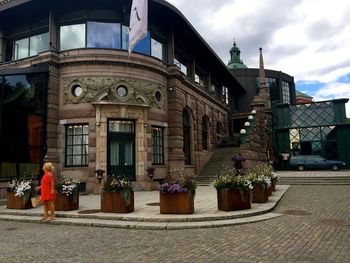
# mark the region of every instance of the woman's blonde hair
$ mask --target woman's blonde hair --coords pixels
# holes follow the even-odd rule
[[[46,162],[45,164],[44,162],[43,169],[45,171],[52,171],[54,168],[53,164],[50,162]]]

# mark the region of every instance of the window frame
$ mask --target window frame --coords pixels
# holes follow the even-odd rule
[[[65,167],[88,167],[89,163],[89,124],[87,123],[78,123],[74,124],[69,124],[65,125]],[[68,131],[69,127],[73,127],[75,126],[81,126],[82,132],[81,130],[81,134],[76,134],[75,135],[74,130],[72,135],[68,135]],[[68,164],[68,157],[72,157],[73,158],[75,156],[80,156],[80,164],[74,164],[73,160],[72,163],[73,164]],[[74,140],[73,139],[76,136],[81,136],[81,143],[79,144],[74,144]],[[74,147],[78,146],[82,147],[81,148],[81,153],[79,154],[74,154]],[[68,147],[71,146],[72,148],[72,153],[68,155]],[[72,137],[72,144],[68,144],[69,138],[67,137],[71,136]],[[85,154],[83,151],[83,147],[87,147],[87,151]],[[87,133],[84,133],[84,126],[87,126]],[[84,136],[86,136],[87,140],[86,139],[87,143],[84,143]],[[83,163],[84,157],[86,160],[86,164]]]
[[[152,132],[151,136],[152,142],[152,165],[164,165],[164,127],[156,126],[152,126]],[[160,135],[159,133],[154,133],[155,130],[160,131]],[[154,143],[156,140],[157,144]]]

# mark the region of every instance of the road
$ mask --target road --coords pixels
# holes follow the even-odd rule
[[[282,262],[342,262],[346,263],[350,262],[350,185],[334,185],[330,186],[318,185],[295,185],[290,188],[274,211],[284,215],[273,219],[256,223],[216,228],[184,230],[132,230],[28,223],[0,221],[0,262]]]

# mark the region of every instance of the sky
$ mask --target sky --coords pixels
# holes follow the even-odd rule
[[[249,68],[259,68],[259,47],[263,47],[263,52],[265,69],[270,69],[284,72],[294,77],[296,89],[313,97],[315,101],[319,101],[350,97],[350,0],[344,0],[218,0],[167,0],[183,14],[222,60],[226,65],[230,58],[229,52],[234,40],[241,51],[241,59]],[[350,118],[350,103],[346,103],[347,118]]]

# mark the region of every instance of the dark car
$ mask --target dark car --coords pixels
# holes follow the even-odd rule
[[[334,171],[336,171],[345,166],[345,163],[341,161],[335,160],[328,160],[320,156],[316,155],[300,155],[298,156],[292,156],[290,160],[290,167],[295,168],[296,168],[300,171],[302,171],[306,169],[306,168],[311,169],[331,169]]]

